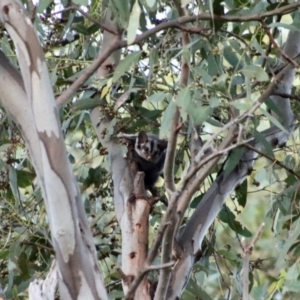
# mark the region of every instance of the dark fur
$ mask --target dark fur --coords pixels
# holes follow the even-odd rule
[[[121,135],[120,137],[131,143],[134,150],[133,155],[133,159],[137,164],[139,171],[145,172],[145,177],[144,181],[146,189],[148,189],[152,192],[155,184],[164,167],[166,149],[167,147],[167,141],[158,138],[158,136],[152,134],[148,134],[142,131],[137,135]]]

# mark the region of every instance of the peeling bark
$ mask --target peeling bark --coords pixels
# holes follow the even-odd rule
[[[58,112],[53,93],[43,52],[29,17],[25,14],[22,4],[15,0],[2,0],[0,4],[0,18],[15,43],[25,89],[20,82],[20,77],[14,69],[10,67],[6,59],[1,54],[1,73],[4,80],[0,85],[1,98],[3,105],[17,123],[26,142],[39,181],[46,205],[58,267],[58,279],[60,294],[63,299],[108,299],[103,283],[101,274],[99,269],[92,237],[84,210],[79,190],[70,166],[58,116]],[[18,83],[17,96],[4,92],[7,88],[4,83],[12,85]],[[21,100],[24,105],[19,105]]]

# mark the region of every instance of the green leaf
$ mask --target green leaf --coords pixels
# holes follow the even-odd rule
[[[74,164],[76,160],[75,160],[74,156],[69,153],[68,152],[68,157],[71,164]]]
[[[284,118],[282,114],[282,110],[281,112],[280,107],[277,106],[271,98],[269,98],[264,102],[269,109],[274,112],[282,119]]]
[[[294,175],[293,174],[289,174],[285,180],[284,181],[287,185],[288,186],[292,186],[296,183],[297,183],[299,179]]]
[[[233,170],[238,164],[245,150],[243,147],[237,147],[230,153],[228,159],[225,164],[224,169],[224,176],[226,176],[233,171]]]
[[[12,147],[12,144],[2,144],[0,147],[0,152],[5,152],[10,148]]]
[[[210,97],[209,102],[209,104],[211,108],[215,108],[219,106],[220,105],[220,101],[219,98],[215,97]]]
[[[236,69],[239,64],[241,67],[240,61],[237,56],[235,52],[233,51],[231,46],[227,46],[223,49],[223,53],[224,57],[231,66],[235,69]]]
[[[21,272],[22,279],[24,280],[28,279],[29,275],[28,264],[28,258],[25,252],[23,251],[20,255],[18,259],[18,266]]]
[[[274,155],[273,150],[270,144],[266,139],[263,134],[262,134],[259,132],[255,130],[254,129],[254,133],[253,133],[256,140],[261,143],[265,150],[268,155],[269,156],[273,158],[275,158]]]
[[[170,101],[170,102],[163,115],[162,121],[161,123],[160,134],[161,138],[168,138],[170,131],[170,129],[176,108],[176,105],[174,101]]]
[[[111,8],[113,12],[113,15],[118,19],[118,23],[124,28],[127,28],[128,24],[128,21],[130,13],[129,8],[130,10],[130,3],[129,1],[111,0],[109,2],[110,9]]]
[[[236,108],[241,111],[245,111],[251,108],[252,104],[251,101],[247,101],[247,99],[242,99],[244,100],[237,100],[232,102],[231,104]]]
[[[147,5],[151,8],[153,8],[155,6],[156,2],[156,0],[146,0]]]
[[[84,188],[88,188],[89,187],[93,184],[96,186],[99,186],[101,182],[102,184],[103,179],[103,175],[107,173],[105,169],[100,166],[96,168],[90,168],[88,172],[88,176],[85,179],[83,183],[84,184]]]
[[[139,23],[141,11],[140,5],[138,0],[136,0],[134,4],[130,15],[129,22],[127,30],[127,41],[128,45],[132,44],[134,41],[136,37],[137,31],[139,27]]]
[[[251,237],[252,235],[252,234],[247,228],[242,226],[241,223],[235,220],[235,215],[230,211],[228,207],[224,207],[219,214],[219,219],[223,222],[228,224],[230,228],[236,232],[236,233],[241,235],[245,237]]]
[[[218,254],[227,258],[228,259],[233,260],[237,260],[240,258],[238,258],[236,253],[232,251],[223,249],[222,249],[218,251]]]
[[[82,35],[87,35],[91,34],[89,32],[89,28],[84,25],[81,23],[73,23],[71,27],[71,28],[79,33],[84,34]]]
[[[186,111],[187,111],[189,106],[191,102],[192,97],[191,96],[191,92],[189,88],[190,87],[185,87],[181,89],[180,90],[176,98],[176,102],[178,105],[178,106],[182,108]]]
[[[212,300],[212,298],[199,286],[195,280],[191,278],[188,283],[186,290],[187,291],[191,293],[195,296],[200,299],[207,300]],[[185,296],[184,299],[186,299]]]
[[[194,208],[192,209],[196,208],[201,201],[202,197],[203,199],[204,194],[202,194],[194,198],[190,204],[190,208]]]
[[[25,188],[31,185],[33,181],[36,176],[35,174],[24,170],[17,170],[17,178],[18,186],[22,188]]]
[[[205,107],[199,107],[196,109],[192,109],[192,106],[189,110],[189,113],[190,115],[193,120],[194,125],[200,125],[204,123],[211,115],[213,111],[211,107],[207,106]]]
[[[223,207],[218,216],[219,219],[223,222],[228,224],[229,222],[233,222],[235,220],[235,216],[229,208],[225,207]]]
[[[36,11],[37,13],[41,13],[45,11],[44,10],[54,1],[52,0],[40,0],[38,3],[38,5]]]
[[[72,109],[77,110],[79,111],[92,109],[98,106],[100,106],[107,105],[106,101],[103,99],[99,97],[94,97],[96,98],[89,98],[77,101],[72,105]]]
[[[163,111],[161,110],[150,110],[143,107],[140,107],[139,109],[141,116],[145,118],[147,121],[148,123],[150,119],[154,121],[161,117]]]
[[[8,258],[9,254],[9,250],[7,249],[5,250],[1,250],[0,253],[0,259],[2,260]]]
[[[123,59],[116,68],[112,80],[114,83],[118,81],[122,75],[124,75],[126,71],[128,71],[131,67],[133,65],[138,62],[141,55],[141,51],[137,51],[130,54]]]
[[[294,24],[290,24],[279,22],[276,22],[268,24],[268,27],[272,28],[276,28],[279,27],[287,29],[293,31],[299,31],[300,29],[300,23],[298,22],[292,23]]]
[[[239,222],[238,221],[235,221],[231,224],[228,225],[234,230],[235,230],[236,233],[247,238],[252,237],[252,233],[245,227]]]
[[[220,122],[214,119],[208,118],[206,121],[207,123],[213,126],[222,128],[224,125]]]
[[[73,3],[77,5],[84,6],[88,6],[89,2],[88,0],[73,0]]]
[[[254,79],[258,81],[269,81],[269,79],[268,75],[261,66],[249,65],[247,66],[246,66],[242,69],[239,71],[246,77],[249,79]]]
[[[192,118],[194,126],[195,125],[200,125],[206,121],[209,118],[213,111],[211,107],[207,106],[202,106],[201,103],[195,103],[195,101],[192,101],[192,95],[189,87],[185,87],[180,90],[176,99],[176,102],[181,109],[181,113],[186,113]]]
[[[258,185],[264,184],[262,185],[270,184],[272,176],[270,170],[269,170],[265,168],[261,168],[256,172],[255,176],[255,180],[256,180]]]
[[[267,299],[268,289],[267,291],[268,286],[266,285],[264,286],[254,286],[252,290],[251,289],[251,294],[254,298],[254,300]]]
[[[15,169],[11,166],[9,166],[9,179],[10,187],[16,201],[17,205],[20,203],[19,192],[17,184],[17,174],[16,169]]]
[[[235,190],[235,195],[236,193],[237,200],[240,206],[245,207],[247,200],[248,182],[247,180],[244,180],[242,184]]]
[[[219,75],[220,71],[219,66],[219,62],[216,61],[216,57],[214,55],[210,54],[209,53],[207,61],[208,67],[208,74],[211,76],[215,76]]]
[[[149,97],[143,102],[155,103],[160,102],[166,99],[166,93],[164,92],[158,92],[153,94]]]
[[[281,125],[279,121],[265,110],[264,109],[260,107],[260,109],[263,113],[269,120],[272,123],[277,127],[284,132],[288,133],[287,132],[286,129],[282,126],[284,125]]]

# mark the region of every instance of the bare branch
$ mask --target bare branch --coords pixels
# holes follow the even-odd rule
[[[242,242],[243,252],[244,253],[243,258],[243,300],[249,300],[249,282],[250,284],[249,277],[249,269],[250,257],[255,246],[264,229],[265,225],[266,224],[262,223],[257,231],[250,244],[248,245],[247,245],[245,240]]]
[[[180,116],[179,107],[176,107],[175,113],[173,117],[173,121],[168,145],[168,150],[166,158],[166,162],[167,164],[165,169],[166,171],[171,170],[173,174],[167,173],[168,177],[168,181],[166,184],[167,190],[170,189],[173,193],[175,189],[174,180],[174,172],[175,150],[177,139],[178,132],[177,128]],[[172,214],[170,214],[169,220],[170,224],[167,228],[165,233],[163,237],[162,250],[162,256],[161,258],[162,264],[170,262],[172,258],[172,253],[176,229],[178,229],[178,215],[176,210],[174,209]],[[155,300],[165,299],[167,295],[167,290],[171,287],[169,283],[171,278],[172,268],[167,268],[162,270],[161,270],[160,274],[157,288],[155,294]],[[182,55],[181,59],[181,63],[180,86],[187,86],[189,78],[190,72],[190,65],[189,59]],[[184,48],[188,46],[190,42],[190,35],[186,32],[182,32],[182,47]],[[185,11],[181,6],[181,2],[176,0],[174,2],[179,15],[182,16],[187,15]],[[174,201],[170,201],[170,206],[176,206]],[[168,165],[172,163],[172,167]],[[170,208],[168,210],[172,211]]]
[[[168,147],[167,147],[165,163],[164,168],[164,172],[165,184],[166,190],[168,194],[168,198],[170,198],[170,192],[172,192],[175,190],[174,175],[174,166],[176,150],[177,140],[178,131],[176,129],[178,125],[180,114],[178,109],[177,107],[173,117],[171,126],[170,131],[170,135],[168,141]]]
[[[83,73],[80,77],[76,79],[72,85],[56,99],[56,102],[58,106],[62,106],[66,104],[77,91],[89,78],[106,60],[114,51],[120,49],[124,43],[120,42],[120,38],[116,37],[108,47],[102,52],[101,53]]]

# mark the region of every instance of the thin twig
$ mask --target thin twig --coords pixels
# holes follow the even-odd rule
[[[273,158],[267,154],[262,151],[261,151],[247,143],[246,142],[245,147],[259,154],[264,157],[265,157],[274,163],[288,171],[288,172],[292,174],[299,179],[300,179],[300,175],[299,175],[294,171],[290,168],[289,168],[279,161],[277,159]]]
[[[79,78],[76,79],[71,86],[56,99],[56,102],[58,106],[62,106],[72,99],[71,98],[77,91],[89,78],[96,71],[98,67],[102,65],[105,61],[114,51],[119,49],[121,48],[123,43],[121,42],[119,37],[117,37],[113,39],[111,44],[92,62],[90,66],[86,68],[86,69]]]
[[[101,22],[100,22],[94,18],[88,13],[84,11],[78,6],[73,4],[61,10],[51,13],[51,15],[61,14],[62,13],[68,11],[73,10],[77,11],[95,24],[99,26],[99,28],[110,33],[114,35],[118,35],[121,34],[112,28],[108,27],[105,23]],[[50,15],[45,15],[48,16]]]
[[[258,229],[250,244],[248,245],[247,245],[245,240],[242,241],[242,246],[244,255],[243,260],[243,300],[249,300],[249,282],[250,284],[249,277],[249,271],[250,255],[251,255],[255,245],[257,242],[262,233],[266,223],[262,223]]]
[[[281,56],[285,59],[292,65],[296,68],[299,68],[299,66],[297,62],[296,62],[283,52],[283,51],[278,45],[274,39],[267,25],[264,21],[261,21],[262,26],[264,29],[270,40],[270,41],[275,48],[280,52]]]
[[[229,31],[222,29],[220,29],[220,31],[225,33],[229,35],[234,37],[242,42],[247,47],[250,52],[252,52],[253,51],[251,46],[249,45],[245,39],[244,39],[239,35]]]
[[[257,14],[246,16],[231,16],[227,15],[223,16],[216,15],[212,15],[209,13],[205,13],[195,16],[187,16],[181,17],[176,20],[174,20],[162,23],[151,29],[137,36],[131,45],[137,44],[141,44],[144,40],[161,31],[171,28],[176,28],[180,25],[191,22],[202,20],[209,20],[213,19],[217,21],[232,22],[240,22],[253,21],[255,20],[260,21],[264,18],[269,16],[278,15],[289,13],[296,9],[300,7],[300,3],[295,3],[293,4],[287,5],[281,8],[269,11],[261,14]],[[83,85],[84,83],[96,70],[106,59],[113,51],[129,46],[128,45],[127,41],[121,41],[118,36],[115,41],[104,51],[101,54],[86,70],[70,87],[70,88],[60,95],[57,99],[57,104],[60,106],[66,103],[75,94],[79,87]],[[102,26],[104,30],[105,30],[111,33],[116,34],[115,30],[113,32],[108,28]],[[72,6],[65,9],[76,9]]]

